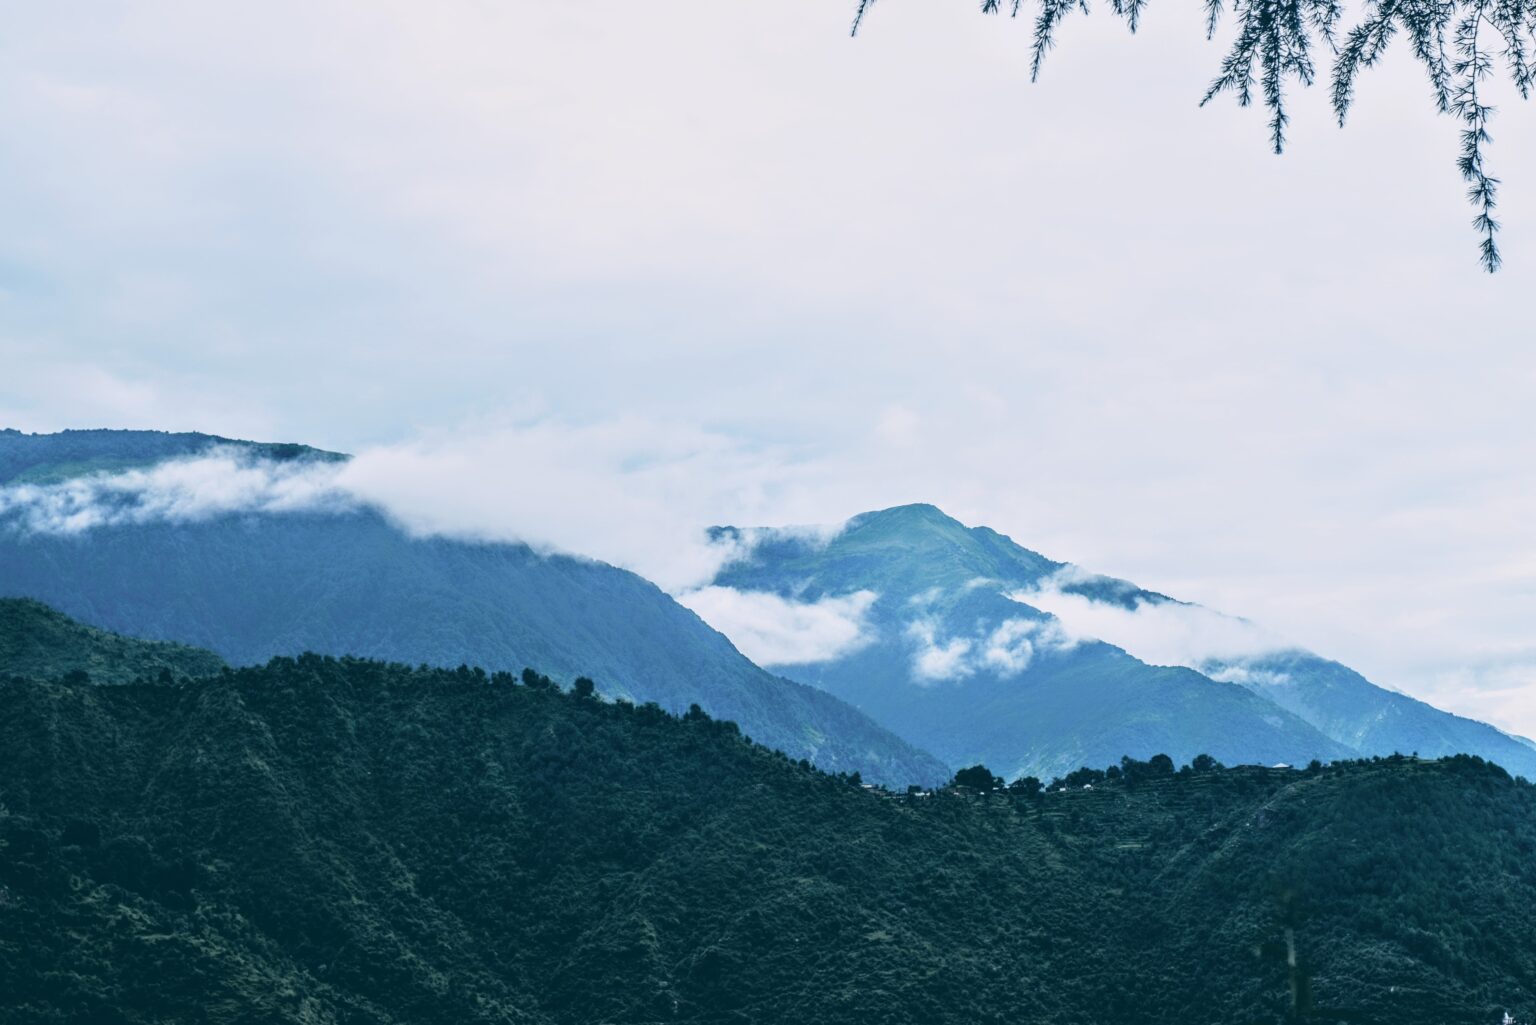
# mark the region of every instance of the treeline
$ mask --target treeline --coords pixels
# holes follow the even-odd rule
[[[145,679],[119,688],[14,679],[0,689],[0,1018],[8,1024],[213,1022],[398,1023],[884,1023],[1093,1025],[1324,1021],[1454,1025],[1536,1018],[1536,955],[1525,918],[1536,901],[1536,790],[1477,760],[1386,759],[1314,770],[1168,768],[1157,758],[1040,799],[886,799],[752,742],[708,715],[602,701],[534,671],[519,677],[304,655],[194,681]]]
[[[1191,762],[1177,768],[1172,758],[1163,753],[1144,760],[1123,756],[1118,764],[1099,769],[1085,766],[1045,783],[1033,776],[1021,776],[1010,783],[981,764],[957,770],[947,789],[978,794],[1005,793],[1014,796],[1033,797],[1048,793],[1117,785],[1131,788],[1139,784],[1205,775],[1226,770],[1226,766],[1208,754],[1197,755]],[[1327,763],[1314,759],[1301,772],[1309,776],[1329,770],[1345,771],[1355,767],[1421,761],[1416,753],[1409,755],[1395,753],[1356,759],[1339,759]],[[1525,785],[1530,782],[1522,776],[1512,776],[1502,767],[1477,755],[1457,754],[1434,760],[1454,770],[1474,774],[1489,774]],[[1288,764],[1268,767],[1275,771],[1294,771]],[[1243,771],[1265,770],[1265,766],[1239,766]]]

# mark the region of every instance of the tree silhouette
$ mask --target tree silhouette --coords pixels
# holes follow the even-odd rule
[[[1005,785],[1005,781],[995,775],[983,765],[978,765],[958,770],[952,780],[953,785],[967,787],[982,792],[986,792],[997,789],[1002,789]]]
[[[1242,106],[1251,105],[1256,91],[1267,110],[1270,143],[1275,153],[1283,152],[1289,120],[1287,85],[1312,86],[1318,78],[1317,52],[1332,60],[1328,74],[1333,112],[1342,127],[1352,106],[1359,72],[1379,63],[1395,37],[1401,35],[1426,73],[1437,110],[1459,122],[1461,142],[1457,165],[1476,213],[1471,223],[1479,237],[1479,261],[1491,273],[1503,262],[1497,240],[1499,224],[1494,218],[1499,182],[1488,170],[1485,157],[1493,108],[1485,91],[1499,64],[1522,99],[1528,99],[1536,82],[1536,0],[1364,0],[1357,21],[1345,28],[1342,0],[1229,0],[1236,31],[1233,42],[1201,100],[1201,106],[1227,92]],[[1059,23],[1074,11],[1089,12],[1088,0],[1040,0],[1034,12],[1030,68],[1032,80],[1037,79],[1047,51],[1054,45]],[[1145,0],[1110,0],[1110,10],[1136,32],[1145,7]],[[1207,39],[1213,38],[1229,5],[1227,0],[1204,0]],[[982,13],[1018,16],[1024,12],[1024,0],[979,0]],[[852,33],[858,31],[875,0],[857,0]]]
[[[1223,768],[1222,764],[1213,757],[1208,754],[1203,753],[1196,756],[1192,763],[1192,768],[1194,772],[1203,773],[1214,771]]]
[[[523,685],[531,689],[540,690],[558,690],[558,687],[552,679],[530,667],[525,667],[521,674]]]

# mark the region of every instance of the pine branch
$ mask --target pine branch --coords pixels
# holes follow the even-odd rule
[[[1313,49],[1321,44],[1333,55],[1329,89],[1334,115],[1342,127],[1354,103],[1360,71],[1378,64],[1394,39],[1402,34],[1428,78],[1437,110],[1458,120],[1460,144],[1457,166],[1476,212],[1472,223],[1479,236],[1480,263],[1490,272],[1502,265],[1496,211],[1500,181],[1488,172],[1486,158],[1493,107],[1483,99],[1482,87],[1499,63],[1522,99],[1536,92],[1536,0],[1365,0],[1359,20],[1340,34],[1343,0],[1230,0],[1236,23],[1235,37],[1199,103],[1203,106],[1223,93],[1231,93],[1240,107],[1252,104],[1256,85],[1269,116],[1269,141],[1276,154],[1283,151],[1290,122],[1287,87],[1292,81],[1306,88],[1317,78]],[[1054,46],[1061,21],[1075,9],[1088,14],[1087,0],[1036,0],[1030,59],[1030,79],[1037,80],[1047,52]],[[1126,21],[1133,34],[1139,28],[1147,0],[1109,0],[1112,13]],[[1227,0],[1203,0],[1207,37],[1213,38],[1227,7]],[[1026,0],[979,0],[982,13],[999,14],[1006,4],[1011,17],[1019,17]],[[856,0],[855,34],[875,0]],[[1484,30],[1498,35],[1496,54],[1484,43]]]

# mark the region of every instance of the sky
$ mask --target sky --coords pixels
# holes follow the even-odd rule
[[[1153,3],[1137,36],[1100,15],[1067,23],[1038,83],[1028,83],[1028,22],[980,16],[969,1],[881,0],[856,40],[848,37],[851,6],[834,2],[345,2],[0,3],[0,424],[33,431],[102,426],[199,430],[358,452],[357,477],[423,522],[478,527],[630,565],[678,591],[708,573],[686,540],[705,523],[832,524],[865,509],[925,500],[1046,554],[1249,619],[1396,688],[1526,734],[1536,734],[1536,365],[1530,300],[1536,267],[1536,134],[1528,105],[1502,94],[1491,159],[1504,184],[1505,270],[1482,273],[1454,161],[1458,139],[1403,51],[1366,76],[1347,128],[1333,124],[1322,89],[1298,97],[1289,152],[1271,155],[1262,111],[1197,102],[1223,51],[1202,37],[1200,4]]]

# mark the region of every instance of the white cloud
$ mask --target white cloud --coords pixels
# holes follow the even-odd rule
[[[793,601],[769,592],[741,591],[726,587],[710,586],[680,594],[677,599],[730,639],[749,658],[763,666],[809,664],[836,659],[859,650],[874,639],[866,621],[868,611],[878,597],[874,592],[865,590],[839,596],[828,596],[812,602]]]
[[[1536,702],[1536,649],[1526,648],[1476,664],[1440,666],[1433,667],[1426,682],[1412,695],[1448,711],[1498,725],[1523,736],[1536,735],[1536,716],[1532,715]]]
[[[920,609],[931,605],[943,595],[944,589],[937,585],[911,595],[907,600],[907,605]]]
[[[1026,670],[1038,652],[1067,649],[1075,643],[1054,621],[1019,618],[1008,619],[989,630],[983,630],[972,636],[959,635],[945,636],[939,621],[931,616],[909,621],[905,635],[913,644],[911,667],[914,676],[920,683],[963,679],[984,670],[1005,678],[1012,677]]]
[[[407,443],[366,448],[349,463],[340,483],[360,497],[384,506],[412,531],[525,542],[544,549],[584,555],[635,570],[674,594],[706,585],[725,564],[749,556],[752,547],[773,533],[748,530],[735,540],[710,543],[704,530],[710,524],[764,522],[770,509],[794,508],[796,494],[815,489],[824,465],[803,463],[791,447],[750,444],[729,435],[636,417],[578,424],[546,419],[520,424],[490,424]],[[824,541],[841,527],[803,527],[781,532]]]
[[[792,457],[783,450],[768,450],[719,434],[631,418],[583,426],[544,420],[517,425],[484,425],[476,431],[366,449],[345,463],[270,462],[230,446],[128,472],[97,474],[56,484],[0,487],[0,513],[14,526],[31,531],[71,533],[119,523],[200,519],[233,512],[280,512],[363,504],[380,508],[411,533],[525,543],[540,550],[597,559],[634,570],[673,593],[706,585],[724,564],[748,557],[766,539],[790,537],[824,545],[842,525],[742,530],[737,537],[711,542],[703,528],[714,521],[753,522],[788,488],[815,489],[814,480],[771,482],[772,468]]]
[[[23,484],[0,488],[0,522],[30,533],[75,534],[95,528],[130,523],[195,521],[237,512],[281,513],[312,509],[337,509],[355,505],[357,500],[338,483],[345,468],[335,463],[283,462],[255,459],[235,448],[220,448],[200,457],[171,460],[146,468],[86,476],[50,484]]]
[[[1204,666],[1200,667],[1212,680],[1243,684],[1252,683],[1272,685],[1279,685],[1291,682],[1291,675],[1282,671],[1264,670],[1240,664],[1230,664],[1217,667]]]
[[[1035,653],[1034,644],[1030,638],[1040,627],[1040,621],[1020,619],[1010,619],[999,625],[987,638],[981,656],[982,662],[1005,676],[1017,674],[1027,668]]]
[[[971,639],[963,637],[940,639],[938,623],[931,619],[918,619],[908,624],[906,634],[915,644],[911,663],[914,676],[920,681],[932,682],[964,678],[975,673],[975,668],[969,657],[973,644]]]
[[[1131,609],[1116,603],[1098,601],[1062,588],[1103,579],[1076,566],[1066,566],[1032,589],[1013,593],[1008,597],[1053,614],[1070,636],[1103,640],[1122,648],[1143,661],[1157,665],[1175,665],[1196,668],[1211,660],[1238,660],[1294,647],[1275,633],[1250,622],[1195,605],[1138,599]]]

